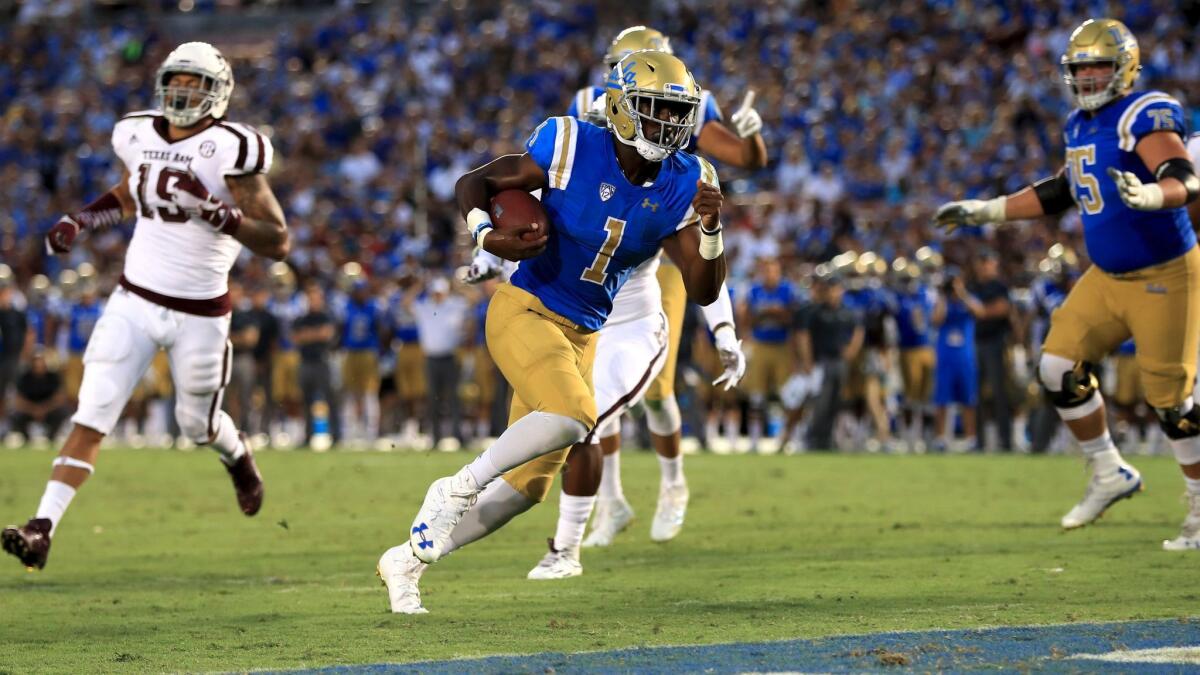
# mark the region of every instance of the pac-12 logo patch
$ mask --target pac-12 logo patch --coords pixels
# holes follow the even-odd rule
[[[602,201],[608,201],[615,193],[615,188],[613,185],[606,183],[601,183],[599,187],[599,194]]]
[[[210,140],[206,140],[200,145],[199,150],[200,155],[205,158],[210,158],[215,154],[216,148],[216,143]]]

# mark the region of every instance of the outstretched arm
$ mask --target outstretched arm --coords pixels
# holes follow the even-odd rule
[[[485,250],[507,260],[516,261],[535,256],[543,251],[548,240],[548,232],[543,232],[535,238],[526,240],[525,235],[534,233],[532,226],[519,231],[499,232],[493,230],[490,215],[491,198],[500,192],[511,189],[530,191],[548,188],[546,173],[527,153],[519,155],[504,155],[463,175],[456,183],[455,192],[458,206],[476,243]]]
[[[235,204],[243,213],[241,221],[233,233],[233,237],[255,253],[277,260],[283,260],[290,250],[290,238],[283,211],[264,174],[256,173],[242,176],[227,176],[226,180]]]
[[[128,182],[130,175],[126,169],[119,182],[95,200],[77,212],[62,216],[47,234],[45,241],[47,252],[61,254],[69,252],[74,240],[81,229],[105,229],[118,223],[136,213],[136,204],[128,188]]]

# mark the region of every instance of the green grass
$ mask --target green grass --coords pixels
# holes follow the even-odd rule
[[[1082,491],[1085,474],[1075,458],[825,456],[687,458],[693,502],[684,534],[668,545],[653,545],[646,536],[657,483],[657,465],[649,454],[629,453],[625,462],[625,488],[640,516],[612,549],[585,552],[585,576],[563,582],[528,582],[523,577],[543,552],[556,516],[553,500],[514,521],[504,531],[437,564],[422,580],[428,617],[391,616],[373,568],[381,551],[402,539],[429,481],[462,465],[467,455],[263,453],[259,461],[268,482],[266,507],[256,519],[237,513],[231,488],[214,457],[204,452],[116,451],[103,454],[96,477],[81,491],[58,533],[48,569],[28,574],[9,558],[0,561],[0,670],[82,672],[255,669],[394,662],[486,655],[776,639],[906,629],[951,628],[1187,616],[1195,612],[1198,596],[1185,582],[1195,576],[1196,556],[1161,552],[1159,541],[1176,533],[1183,511],[1178,470],[1168,458],[1137,460],[1151,491],[1118,506],[1097,526],[1063,535],[1055,523]],[[0,451],[0,520],[24,522],[40,496],[51,458],[47,452]]]

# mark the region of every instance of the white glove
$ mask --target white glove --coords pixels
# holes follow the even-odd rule
[[[935,215],[935,224],[950,233],[962,225],[980,225],[993,222],[1000,222],[1005,219],[1006,197],[999,197],[989,200],[968,200],[949,202],[939,207]]]
[[[1161,187],[1156,183],[1143,184],[1133,172],[1123,172],[1111,166],[1108,170],[1108,174],[1116,184],[1120,198],[1130,208],[1142,211],[1150,211],[1162,209],[1164,199]]]
[[[744,139],[759,133],[763,125],[761,117],[757,111],[752,107],[755,97],[755,90],[750,90],[746,94],[741,105],[733,114],[730,119],[736,133],[739,137]]]
[[[478,249],[470,265],[463,276],[463,281],[468,284],[475,285],[500,275],[503,269],[503,261],[497,256],[483,249]]]
[[[715,386],[724,383],[724,390],[728,391],[737,385],[744,375],[746,370],[746,358],[741,347],[742,342],[736,338],[735,330],[730,325],[723,325],[717,329],[714,335],[715,344],[724,370],[722,374],[711,383]]]

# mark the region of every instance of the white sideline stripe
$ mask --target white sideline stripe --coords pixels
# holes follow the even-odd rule
[[[1200,646],[1189,647],[1169,647],[1134,650],[1123,650],[1100,654],[1078,654],[1068,657],[1074,660],[1083,660],[1100,661],[1116,663],[1144,663],[1200,665]]]

